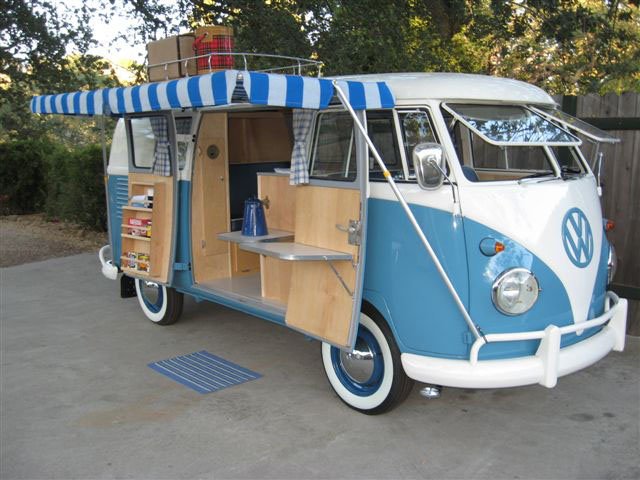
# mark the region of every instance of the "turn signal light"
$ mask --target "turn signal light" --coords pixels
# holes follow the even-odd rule
[[[505,246],[503,243],[496,240],[488,237],[481,240],[480,245],[480,249],[482,253],[486,256],[492,256],[505,250]]]
[[[611,231],[615,229],[615,222],[611,220],[605,219],[604,220],[604,228],[606,232],[607,232]]]

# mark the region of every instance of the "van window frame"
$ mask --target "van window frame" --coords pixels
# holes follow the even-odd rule
[[[328,185],[334,182],[334,186],[339,187],[342,185],[353,185],[359,183],[361,173],[358,167],[358,134],[354,123],[348,111],[342,108],[330,108],[319,112],[313,118],[311,129],[311,140],[307,155],[307,166],[309,174],[309,184],[312,185],[321,182]],[[314,176],[313,171],[316,159],[317,149],[319,136],[320,120],[321,116],[332,114],[344,114],[351,120],[352,124],[351,148],[354,153],[354,158],[356,170],[353,178],[342,178]]]
[[[552,177],[541,176],[536,180],[561,179],[579,178],[592,173],[581,151],[580,146],[572,143],[558,144],[523,143],[515,142],[503,146],[507,148],[532,147],[541,149],[553,175]],[[542,170],[489,168],[476,166],[472,145],[474,140],[474,135],[481,141],[499,148],[503,147],[487,140],[465,122],[459,119],[457,115],[453,114],[450,108],[444,108],[447,102],[442,102],[440,106],[443,119],[447,125],[447,133],[452,141],[450,128],[445,114],[449,116],[453,123],[457,122],[465,129],[465,133],[469,136],[469,152],[464,151],[465,147],[461,146],[462,156],[458,155],[455,145],[452,144],[453,152],[458,160],[460,166],[470,166],[478,172],[487,171],[504,171],[508,170],[517,173],[543,172]],[[559,158],[553,150],[557,147],[567,147],[575,164],[581,172],[565,172]],[[472,182],[462,175],[465,182],[483,185],[514,183],[519,183],[527,177],[512,179],[495,179]],[[493,104],[466,102],[470,105],[495,105]],[[518,104],[517,106],[533,111],[530,106]]]
[[[398,120],[397,112],[393,109],[374,109],[365,111],[365,121],[364,125],[368,135],[369,133],[369,113],[389,113],[390,119],[392,123],[392,129],[391,133],[393,138],[394,147],[402,170],[402,178],[398,178],[394,176],[394,181],[398,182],[402,182],[406,181],[408,174],[407,164],[403,155],[403,144],[401,132]],[[372,171],[369,160],[372,155],[370,153],[368,144],[366,145],[367,167],[368,177],[369,181],[378,182],[386,182],[387,180],[383,178],[372,178],[371,175]],[[380,151],[378,152],[385,163],[385,167],[389,168],[389,166],[386,162]],[[374,161],[374,166],[378,163]],[[379,171],[375,171],[375,173],[380,173]]]
[[[425,113],[432,133],[436,143],[444,149],[444,147],[437,131],[432,108],[426,105],[417,105],[415,106],[404,106],[394,108],[394,116],[396,123],[396,131],[398,138],[398,142],[401,147],[400,153],[405,169],[405,179],[401,182],[410,183],[418,183],[415,175],[410,173],[412,166],[412,161],[409,157],[407,150],[403,128],[400,122],[400,115],[404,113],[410,113],[414,112]],[[448,160],[445,154],[445,160],[448,165]],[[448,184],[448,180],[445,179],[445,184]],[[449,166],[446,171],[451,171]]]
[[[126,131],[128,150],[129,173],[143,173],[152,174],[153,163],[148,167],[144,167],[136,165],[135,160],[135,152],[133,134],[131,119],[147,118],[164,116],[168,120],[169,146],[171,170],[172,177],[176,174],[176,152],[175,145],[176,139],[174,119],[171,111],[159,111],[157,112],[147,112],[132,114],[128,114],[124,116]]]

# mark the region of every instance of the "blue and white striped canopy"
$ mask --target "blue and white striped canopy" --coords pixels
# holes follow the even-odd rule
[[[219,72],[161,82],[151,83],[137,86],[109,88],[91,91],[38,96],[32,98],[31,109],[32,113],[78,115],[121,114],[187,108],[195,108],[230,104],[240,71],[227,70]],[[269,74],[244,71],[241,76],[250,104],[312,109],[326,109],[334,95],[334,86],[332,80],[292,75]],[[383,82],[338,81],[337,83],[345,93],[351,105],[355,110],[390,108],[395,105],[395,100],[388,86]]]

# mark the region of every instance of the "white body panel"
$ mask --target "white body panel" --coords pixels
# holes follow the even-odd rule
[[[111,145],[107,171],[108,175],[120,175],[124,176],[128,175],[128,148],[125,125],[124,119],[119,119],[116,125]]]
[[[551,268],[561,281],[567,292],[573,313],[575,323],[586,321],[598,269],[603,236],[601,208],[593,175],[565,181],[560,179],[547,181],[526,180],[519,184],[515,182],[497,182],[478,184],[468,183],[460,188],[463,213],[466,217],[500,232],[524,246]],[[563,245],[562,236],[563,219],[568,210],[574,207],[580,208],[588,219],[593,237],[593,257],[586,267],[580,268],[572,263]]]
[[[395,97],[397,105],[405,105],[418,103],[423,104],[429,99],[446,100],[471,100],[475,102],[491,103],[532,104],[555,106],[555,101],[542,89],[518,80],[471,74],[447,73],[397,73],[395,74],[376,74],[339,77],[344,80],[354,80],[370,82],[384,81],[391,89]]]

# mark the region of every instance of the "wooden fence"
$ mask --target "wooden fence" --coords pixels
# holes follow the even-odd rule
[[[616,249],[619,261],[613,289],[620,295],[629,299],[628,333],[632,335],[640,335],[640,93],[626,93],[621,95],[610,94],[603,96],[591,95],[576,97],[565,96],[555,97],[563,110],[600,128],[621,139],[621,143],[613,145],[605,145],[601,147],[605,160],[603,171],[603,195],[602,200],[605,217],[616,222],[615,229],[608,235]],[[595,153],[593,145],[585,145],[584,149],[588,159]]]

